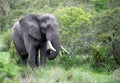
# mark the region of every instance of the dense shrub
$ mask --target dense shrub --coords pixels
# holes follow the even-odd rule
[[[12,62],[19,65],[21,64],[19,55],[18,54],[14,45],[13,40],[10,45],[10,48],[8,52],[9,52],[10,56],[10,58],[9,58],[11,62]]]
[[[94,2],[95,10],[99,12],[100,11],[107,10],[108,8],[108,1],[110,0],[92,0],[93,4]]]
[[[112,41],[112,45],[113,55],[116,62],[116,63],[120,65],[120,37],[114,37]]]
[[[9,54],[9,53],[4,52],[0,52],[0,83],[4,83],[9,82],[9,83],[13,82],[17,82],[16,77],[20,75],[18,74],[20,69],[21,69],[21,68],[9,60],[10,55]]]
[[[88,42],[87,39],[87,35],[85,34],[89,34],[90,30],[90,29],[92,22],[91,20],[92,16],[90,13],[84,11],[83,9],[75,7],[66,7],[68,8],[63,8],[57,9],[54,13],[57,18],[59,23],[59,27],[61,34],[62,43],[65,45],[66,45],[67,48],[73,52],[71,53],[75,53],[81,50],[79,50],[81,44],[84,45],[86,45],[82,43]]]
[[[12,35],[11,29],[8,29],[8,30],[4,32],[2,37],[0,38],[2,38],[1,41],[3,45],[1,46],[0,51],[3,52],[8,52],[10,55],[10,61],[14,63],[20,64],[20,62],[18,54],[16,51],[15,47],[12,40],[12,36],[11,33]]]
[[[0,51],[8,51],[10,47],[10,44],[12,40],[11,29],[6,30],[8,31],[3,32],[3,36],[2,34],[3,38],[2,36],[3,40],[2,38],[1,41],[3,45],[0,49]]]
[[[111,51],[112,53],[112,49],[110,45],[105,45],[100,44],[96,45],[93,45],[91,48],[91,56],[92,54],[91,64],[93,67],[97,69],[102,68],[106,68],[108,70],[114,69],[112,64],[116,65],[114,64],[116,64],[113,57]]]
[[[88,57],[87,57],[83,55],[79,56],[75,56],[71,57],[65,55],[61,57],[60,58],[58,64],[59,64],[67,70],[68,70],[72,67],[78,67],[87,63],[89,63],[89,61]]]
[[[95,68],[104,67],[102,68],[107,68],[109,70],[113,70],[120,65],[119,58],[120,60],[119,50],[120,52],[119,48],[120,50],[120,36],[119,38],[120,31],[120,27],[119,29],[120,23],[119,19],[120,17],[120,8],[116,8],[114,9],[110,12],[111,11],[108,11],[105,13],[101,15],[103,16],[97,17],[97,21],[96,19],[94,26],[95,24],[95,28],[92,29],[96,29],[96,39],[92,45],[91,46],[92,51],[91,49],[92,56],[93,57],[92,59],[92,64]]]

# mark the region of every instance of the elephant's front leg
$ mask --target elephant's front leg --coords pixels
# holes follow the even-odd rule
[[[35,63],[38,68],[39,66],[39,52],[38,54],[39,50],[36,51]]]
[[[35,47],[30,47],[29,50],[30,62],[29,63],[31,68],[34,68],[36,66],[36,62],[37,52]]]
[[[41,66],[45,66],[46,64],[46,52],[47,48],[46,45],[40,49],[40,64]]]

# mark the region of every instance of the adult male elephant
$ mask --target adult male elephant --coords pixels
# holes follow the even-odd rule
[[[33,68],[37,66],[39,66],[39,61],[38,54],[40,49],[40,63],[41,65],[45,65],[46,61],[46,57],[51,60],[55,58],[58,54],[60,49],[61,49],[60,36],[60,34],[58,30],[58,25],[54,16],[50,14],[28,14],[28,15],[24,17],[14,24],[12,30],[12,35],[15,46],[18,53],[19,54],[23,65],[26,66],[28,57],[30,58],[30,66]],[[49,44],[50,49],[47,49],[47,44]]]

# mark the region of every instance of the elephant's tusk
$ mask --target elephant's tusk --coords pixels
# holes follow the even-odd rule
[[[67,54],[71,54],[64,48],[61,44],[61,49],[67,53]]]
[[[53,51],[57,51],[56,50],[52,45],[50,40],[48,40],[48,44],[51,50],[52,49]]]

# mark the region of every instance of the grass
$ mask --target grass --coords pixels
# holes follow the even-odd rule
[[[65,69],[59,66],[49,67],[36,69],[36,70],[31,72],[29,71],[31,73],[27,73],[29,72],[27,71],[24,78],[20,77],[20,78],[19,82],[22,83],[49,83],[47,82],[52,83],[119,83],[120,81],[120,80],[117,80],[119,79],[115,77],[110,75],[101,73],[97,73],[93,71],[90,69],[88,69],[89,65],[84,65],[83,67],[79,67],[68,69],[70,70],[65,70]]]
[[[99,73],[93,70],[87,62],[87,64],[83,64],[79,66],[71,66],[67,69],[66,70],[65,63],[67,67],[68,64],[69,66],[68,62],[64,63],[64,65],[60,65],[63,64],[63,63],[56,62],[60,59],[58,58],[55,60],[48,63],[46,67],[42,68],[42,67],[37,68],[33,70],[32,71],[29,67],[25,68],[16,66],[16,65],[9,62],[9,54],[4,52],[0,52],[0,62],[3,62],[4,66],[3,68],[0,68],[0,83],[120,83],[119,75],[120,69],[114,71],[112,74],[104,73],[101,72]],[[56,63],[56,65],[52,65],[54,64],[55,61]],[[1,77],[4,76],[4,78]]]
[[[9,61],[9,53],[5,52],[0,52],[0,83],[13,83],[11,82],[16,81],[15,77],[19,75],[19,71],[21,68],[13,63],[14,62]]]

